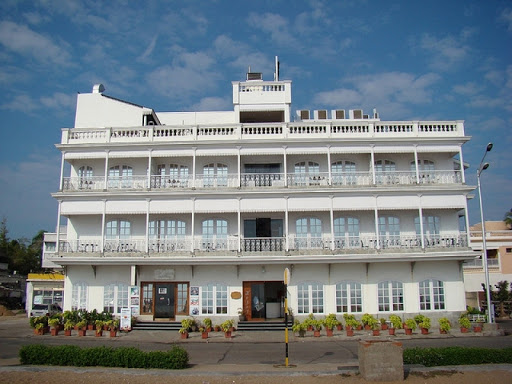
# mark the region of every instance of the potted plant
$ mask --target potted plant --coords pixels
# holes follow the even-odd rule
[[[323,321],[319,320],[315,320],[313,325],[314,329],[314,337],[320,337],[320,331],[322,330],[323,326]]]
[[[367,313],[364,313],[361,318],[361,322],[366,330],[369,330],[373,328],[371,326],[370,323],[374,324],[373,323],[374,317],[371,315]]]
[[[181,333],[181,338],[184,339],[188,338],[189,333],[194,323],[194,320],[189,318],[186,318],[181,320],[181,327],[179,331],[180,335]]]
[[[35,325],[35,334],[39,335],[43,335],[44,333],[44,329],[45,327],[43,323],[38,323],[36,324]]]
[[[412,331],[416,329],[417,328],[417,324],[413,317],[409,319],[406,319],[405,324],[405,331],[406,335],[412,335]]]
[[[414,319],[417,325],[419,326],[419,325],[423,320],[426,317],[424,316],[425,315],[419,314],[415,316],[414,315]]]
[[[395,330],[397,329],[401,329],[403,324],[403,322],[401,318],[397,315],[396,315],[392,314],[394,315],[390,315],[389,319],[391,324],[391,326],[389,329],[389,335],[395,335]]]
[[[87,320],[85,319],[83,319],[76,323],[76,326],[78,330],[78,336],[81,337],[86,336],[86,332],[88,325]]]
[[[444,317],[438,320],[441,334],[446,334],[451,328],[451,324],[448,318]]]
[[[181,334],[181,339],[187,339],[189,334],[188,332],[188,328],[182,327],[179,330],[180,336]]]
[[[312,331],[314,327],[315,321],[316,321],[314,316],[311,312],[306,319],[305,318],[304,322],[308,331]]]
[[[199,327],[199,331],[201,334],[202,339],[208,339],[208,332],[206,328],[207,327],[201,326]]]
[[[346,317],[346,332],[347,336],[353,336],[354,334],[354,328],[357,328],[359,324],[359,323],[355,318],[354,316],[349,316],[351,317]]]
[[[58,318],[51,318],[50,320],[49,318],[48,324],[52,327],[51,331],[51,335],[53,336],[57,336],[59,331],[60,323],[60,319]]]
[[[461,333],[467,333],[471,325],[469,318],[464,314],[459,317],[458,321],[460,328]]]
[[[374,317],[372,316],[368,318],[367,317],[366,322],[365,329],[369,329],[373,331],[372,332],[373,336],[378,336],[380,335],[380,331],[379,326],[380,322]]]
[[[388,330],[388,325],[385,317],[383,317],[379,318],[379,319],[381,330]]]
[[[292,332],[300,334],[299,335],[299,337],[304,337],[306,332],[307,327],[305,323],[304,322],[302,323],[297,319],[296,319],[293,324],[292,327]]]
[[[207,332],[211,332],[212,328],[212,320],[208,317],[203,320],[204,327],[205,327]]]
[[[431,321],[429,317],[423,316],[422,321],[417,325],[420,327],[421,333],[425,335],[429,333],[429,330],[431,326]]]
[[[95,323],[95,331],[96,329],[95,336],[97,337],[101,337],[103,332],[103,327],[105,322],[101,320],[96,320]]]
[[[237,310],[239,318],[239,321],[245,321],[245,315],[242,308],[238,308]]]
[[[220,325],[215,325],[214,327],[214,331],[216,332],[220,332],[221,330],[221,329]]]
[[[107,322],[108,324],[108,328],[110,335],[110,337],[116,337],[118,329],[119,329],[119,320],[115,319],[116,320],[112,319]]]
[[[324,323],[326,330],[327,336],[333,336],[333,330],[339,323],[339,321],[337,319],[335,314],[330,314],[325,318]]]
[[[75,323],[71,320],[67,320],[64,324],[64,332],[65,336],[71,336],[72,332],[73,327],[74,329]]]
[[[234,325],[233,320],[227,320],[222,323],[221,324],[221,329],[222,329],[224,333],[226,338],[231,338],[233,326]]]

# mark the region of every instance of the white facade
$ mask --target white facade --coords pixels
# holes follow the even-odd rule
[[[55,249],[45,248],[43,266],[61,265],[66,271],[64,307],[118,311],[127,305],[143,319],[167,318],[178,319],[183,316],[235,317],[241,309],[249,319],[281,317],[284,300],[283,269],[292,271],[287,300],[295,316],[350,312],[388,316],[391,312],[406,315],[428,312],[430,317],[454,315],[465,309],[462,263],[476,256],[468,246],[468,234],[460,229],[461,220],[467,229],[467,196],[474,188],[465,184],[461,146],[467,141],[462,121],[381,121],[375,112],[369,117],[359,110],[327,110],[291,112],[291,81],[264,81],[256,75],[256,79],[233,83],[233,112],[158,112],[104,95],[102,85],[95,86],[91,94],[79,94],[74,128],[62,129],[62,166],[60,188],[53,196],[58,200],[59,218],[67,218],[67,226],[47,235],[47,243],[59,241]],[[141,294],[139,305],[129,297],[130,286]]]

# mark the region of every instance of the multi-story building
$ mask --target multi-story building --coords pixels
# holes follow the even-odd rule
[[[489,282],[495,292],[496,290],[496,284],[501,281],[505,281],[512,282],[512,230],[502,221],[486,221],[485,229],[486,235],[486,241],[487,261],[489,276]],[[479,223],[470,228],[470,245],[480,255],[476,259],[468,261],[464,264],[464,273],[467,304],[473,307],[480,308],[486,308],[487,304],[485,294],[483,288],[485,284],[485,279],[484,270],[482,262],[483,246],[482,237],[482,225]]]
[[[95,85],[91,93],[79,93],[74,127],[62,129],[62,140],[56,147],[63,153],[59,191],[52,195],[58,200],[58,230],[48,236],[44,265],[65,268],[64,308],[104,309],[116,313],[128,307],[142,319],[179,319],[183,316],[213,316],[217,321],[243,312],[248,320],[282,318],[285,292],[283,273],[289,268],[288,304],[295,315],[340,313],[370,313],[385,317],[392,312],[406,316],[422,312],[434,317],[458,314],[466,308],[462,264],[476,255],[468,246],[467,220],[467,196],[474,188],[465,184],[462,147],[466,140],[463,121],[381,121],[375,110],[370,116],[359,110],[302,110],[292,114],[292,81],[264,81],[260,73],[248,73],[245,81],[232,82],[234,110],[218,112],[160,112],[106,95],[102,85]]]

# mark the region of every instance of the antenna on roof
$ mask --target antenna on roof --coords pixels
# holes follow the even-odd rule
[[[275,66],[274,81],[279,81],[279,70],[280,62],[279,64],[278,56],[275,56]]]

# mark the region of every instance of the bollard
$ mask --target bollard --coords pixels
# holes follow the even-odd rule
[[[403,355],[403,350],[402,343],[389,341],[360,341],[358,348],[359,370],[363,378],[368,381],[404,381]]]

